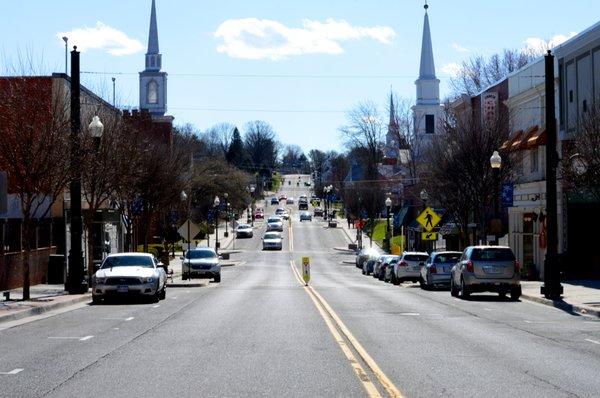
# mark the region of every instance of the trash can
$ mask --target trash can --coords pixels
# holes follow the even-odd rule
[[[65,256],[62,254],[52,254],[49,256],[48,267],[48,276],[47,280],[48,284],[64,284],[65,262]]]

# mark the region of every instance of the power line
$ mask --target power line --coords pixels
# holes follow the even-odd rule
[[[205,73],[169,73],[169,77],[187,77],[210,78],[249,78],[247,79],[273,78],[290,79],[290,78],[313,79],[416,79],[417,75],[356,75],[316,74],[312,75],[308,74],[227,74]],[[140,73],[134,72],[110,72],[88,71],[82,71],[81,74],[100,75],[137,75]],[[447,75],[442,75],[437,78],[447,79],[452,76]]]
[[[252,112],[275,113],[345,113],[348,111],[338,110],[310,110],[294,109],[296,110],[288,109],[250,109],[228,108],[211,108],[197,107],[169,107],[170,109],[177,110],[205,111],[226,112]]]

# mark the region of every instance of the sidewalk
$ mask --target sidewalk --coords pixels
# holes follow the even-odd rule
[[[574,315],[587,315],[600,317],[600,280],[580,280],[582,281],[572,280],[574,281],[561,282],[564,290],[562,299],[558,300],[549,300],[540,294],[540,288],[544,282],[534,281],[522,281],[522,298],[527,300],[536,302],[561,309]]]

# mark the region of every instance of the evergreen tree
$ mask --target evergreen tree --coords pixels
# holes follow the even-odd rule
[[[240,133],[237,127],[235,127],[233,134],[232,140],[227,151],[226,155],[226,159],[228,163],[238,168],[243,168],[247,166],[247,154],[246,154],[243,141],[242,141]]]

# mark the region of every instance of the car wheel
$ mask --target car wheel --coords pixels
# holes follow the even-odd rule
[[[505,290],[499,290],[498,293],[500,298],[505,299],[507,294],[507,291]]]
[[[465,280],[461,278],[460,293],[460,298],[464,300],[467,300],[470,296],[470,292],[469,287],[465,285],[464,281]]]
[[[451,275],[450,288],[450,292],[452,297],[458,297],[458,291],[457,286],[456,288],[454,281],[454,279]]]
[[[166,298],[166,284],[161,291],[159,297],[160,300],[165,300]]]
[[[366,273],[363,267],[362,272],[363,273],[361,274],[366,275]]]
[[[519,286],[513,287],[511,288],[510,292],[511,300],[516,301],[518,301],[521,295],[522,291],[522,289],[520,285]]]
[[[220,273],[216,275],[214,279],[215,284],[216,283],[220,283],[221,281],[221,275]]]
[[[99,296],[93,295],[92,298],[92,302],[94,305],[98,305],[102,303],[102,298]]]
[[[400,283],[400,281],[392,271],[390,278],[391,283],[394,285],[399,285]]]
[[[428,287],[427,281],[422,278],[419,281],[420,288],[424,290],[429,290],[429,285]]]
[[[385,273],[381,271],[380,272],[378,276],[378,279],[381,281],[383,281],[385,277]]]

